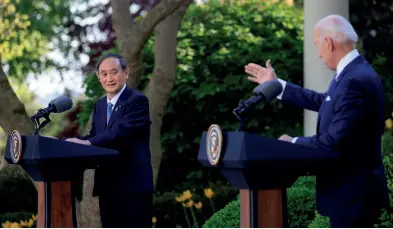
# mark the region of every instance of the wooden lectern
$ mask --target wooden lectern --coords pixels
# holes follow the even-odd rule
[[[287,227],[286,189],[290,187],[296,180],[299,176],[312,175],[326,171],[333,166],[337,167],[340,166],[341,162],[339,153],[314,148],[306,147],[244,132],[222,132],[218,126],[212,125],[208,132],[203,132],[201,142],[198,159],[204,167],[217,167],[226,178],[235,186],[240,189],[240,227],[245,228],[267,227],[270,228]]]
[[[78,144],[47,137],[37,136],[22,136],[17,132],[13,132],[8,138],[5,153],[5,160],[12,164],[19,164],[32,178],[38,185],[38,207],[37,228],[76,228],[77,226],[75,207],[75,197],[73,192],[72,181],[77,179],[83,173],[85,169],[95,169],[99,163],[109,162],[115,159],[118,155],[118,151],[97,147]]]

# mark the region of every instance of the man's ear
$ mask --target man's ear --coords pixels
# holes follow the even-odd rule
[[[124,70],[126,78],[127,80],[129,76],[129,68],[128,67]]]
[[[328,46],[329,51],[334,51],[335,47],[335,44],[332,38],[331,37],[327,37],[325,38]]]
[[[98,71],[95,72],[95,73],[98,79],[100,78],[99,75]]]

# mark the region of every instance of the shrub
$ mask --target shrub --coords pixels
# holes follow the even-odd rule
[[[314,217],[315,207],[315,178],[311,177],[300,177],[291,188],[287,189],[288,217],[288,223],[290,228],[303,227],[303,228],[307,227]],[[240,200],[235,200],[219,211],[215,214],[205,223],[204,227],[240,227]],[[230,218],[232,220],[226,220]]]
[[[31,180],[24,175],[18,174],[14,174],[11,168],[14,166],[10,166],[4,173],[5,174],[0,181],[0,214],[11,212],[35,212],[37,209],[37,192]]]
[[[292,187],[287,190],[287,195],[288,217],[288,223],[290,228],[303,228],[307,226],[314,218],[315,206],[315,189],[304,187]]]
[[[329,228],[330,226],[330,222],[328,217],[323,216],[316,212],[315,214],[315,218],[313,220],[308,226],[310,228]]]
[[[205,228],[239,228],[240,226],[240,217],[239,213],[240,205],[240,199],[233,201],[228,204],[223,208],[217,212],[214,216],[207,220],[203,226]]]
[[[25,212],[11,212],[13,213],[8,213],[0,214],[0,225],[4,226],[2,227],[7,227],[7,226],[2,225],[4,224],[7,222],[10,223],[15,223],[15,222],[19,224],[21,222],[29,222],[30,219],[33,219],[35,222],[36,218],[35,215],[33,213]]]

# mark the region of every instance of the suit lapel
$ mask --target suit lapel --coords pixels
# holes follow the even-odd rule
[[[120,96],[114,107],[110,118],[108,123],[106,127],[108,129],[111,127],[115,120],[119,118],[123,112],[125,108],[124,105],[127,100],[131,94],[130,91],[130,90],[127,86]],[[105,121],[106,119],[106,114],[105,116]]]
[[[321,105],[320,109],[318,113],[317,120],[317,133],[319,133],[320,125],[321,114],[323,111],[323,105],[325,104],[327,96],[330,96],[337,87],[342,80],[341,79],[353,68],[357,65],[362,63],[363,62],[367,63],[366,62],[365,58],[361,55],[360,55],[357,57],[347,65],[337,77],[338,77],[338,80],[337,81],[333,79],[326,94],[327,95]]]

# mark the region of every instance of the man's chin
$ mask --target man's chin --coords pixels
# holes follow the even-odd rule
[[[119,91],[119,89],[114,87],[108,87],[110,88],[105,88],[105,91],[108,93],[115,93]]]

